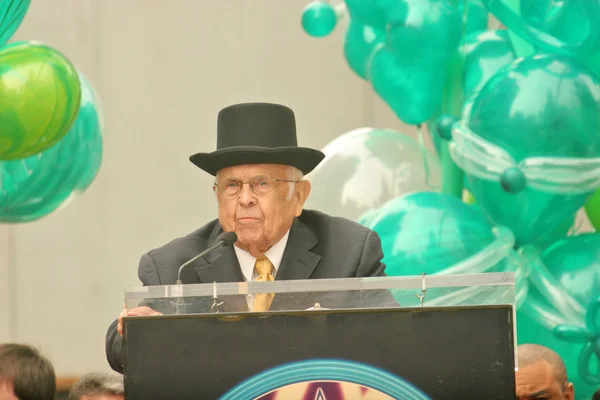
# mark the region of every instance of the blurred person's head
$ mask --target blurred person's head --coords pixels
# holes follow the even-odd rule
[[[600,387],[593,395],[592,400],[600,400]]]
[[[0,400],[54,400],[56,392],[56,379],[54,369],[50,361],[40,354],[38,350],[31,346],[22,344],[11,343],[7,344],[0,344]]]
[[[532,344],[525,344],[518,347],[518,370],[516,373],[516,394],[518,400],[574,400],[574,391],[573,384],[568,381],[567,373],[564,363],[559,355],[550,349],[543,346]]]
[[[91,373],[82,376],[76,384],[72,388],[69,394],[68,400],[124,400],[124,388],[123,377],[117,374],[97,373]]]

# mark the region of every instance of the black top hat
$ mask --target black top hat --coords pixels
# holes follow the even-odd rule
[[[265,103],[246,103],[229,106],[223,109],[218,113],[217,136],[217,150],[210,153],[198,153],[190,156],[190,161],[200,168],[214,176],[221,169],[232,166],[250,164],[278,164],[294,166],[305,174],[309,173],[322,161],[325,156],[322,152],[314,149],[298,147],[297,141],[295,117],[292,110],[282,105]]]

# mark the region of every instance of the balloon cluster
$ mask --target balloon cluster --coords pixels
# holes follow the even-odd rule
[[[347,133],[328,145],[324,165],[308,177],[315,182],[313,205],[353,219],[379,232],[384,250],[387,274],[394,275],[474,273],[496,271],[512,271],[516,279],[518,341],[540,343],[558,351],[565,361],[579,398],[589,398],[600,382],[600,158],[600,2],[583,0],[561,1],[516,0],[347,0],[334,6],[322,1],[312,2],[303,10],[302,25],[309,36],[322,37],[333,31],[340,16],[348,16],[343,53],[350,68],[361,78],[365,79],[403,122],[417,125],[426,124],[435,144],[436,156],[423,149],[410,156],[390,145],[372,146],[368,142],[381,140],[375,130]],[[440,166],[441,188],[439,192],[418,174],[411,184],[413,190],[390,192],[388,179],[393,173],[380,166],[402,164]],[[582,209],[597,232],[581,234],[574,227],[575,215]],[[398,141],[410,140],[396,132]],[[370,138],[362,142],[356,138],[361,135]],[[426,155],[416,161],[415,154]],[[497,23],[488,23],[492,15]]]
[[[30,0],[0,0],[0,222],[16,223],[36,220],[53,212],[74,195],[82,193],[91,185],[100,167],[102,156],[102,134],[103,126],[99,100],[91,84],[71,63],[65,56],[50,47],[34,42],[7,43],[22,22],[29,8]]]

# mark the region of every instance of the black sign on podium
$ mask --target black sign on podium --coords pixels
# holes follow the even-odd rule
[[[229,283],[210,285],[179,285],[136,288],[125,293],[128,308],[146,304],[165,315],[125,318],[124,323],[125,386],[127,399],[320,400],[365,399],[514,399],[515,393],[514,275],[507,273],[418,277],[367,278],[256,283]],[[270,311],[258,313],[246,311],[257,293],[275,293]]]

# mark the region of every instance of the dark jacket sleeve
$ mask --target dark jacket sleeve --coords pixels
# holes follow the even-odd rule
[[[116,372],[123,373],[124,363],[122,345],[122,338],[117,329],[118,320],[114,320],[107,330],[105,348],[107,360],[111,368]],[[138,268],[138,275],[140,280],[144,286],[155,285],[160,285],[160,278],[155,264],[150,254],[144,254],[141,258]]]
[[[383,277],[387,276],[385,272],[385,265],[382,261],[384,256],[379,235],[374,231],[370,231],[367,235],[360,260],[357,272],[357,277]],[[362,294],[361,299],[362,306],[369,308],[379,308],[398,307],[399,303],[394,298],[389,290],[383,289],[381,290],[371,290]]]
[[[357,277],[367,277],[386,276],[385,272],[385,265],[382,261],[384,255],[382,250],[381,243],[379,236],[376,232],[372,230],[368,232],[362,251],[357,271]]]

